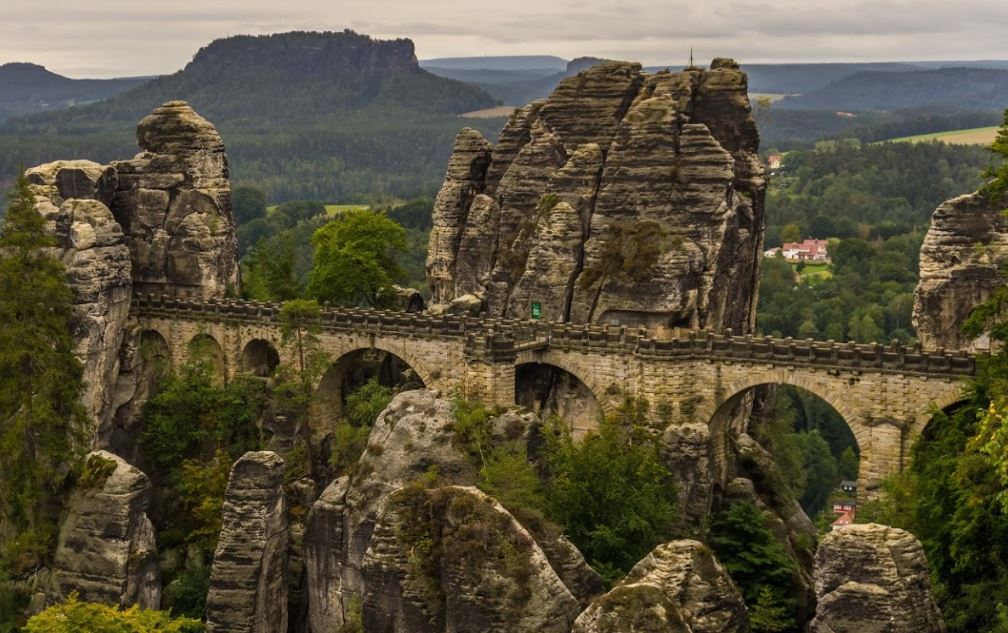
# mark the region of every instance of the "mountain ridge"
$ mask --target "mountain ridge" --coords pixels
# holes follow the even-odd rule
[[[64,108],[83,103],[98,101],[121,93],[148,80],[148,77],[126,77],[110,79],[73,79],[55,73],[36,63],[15,61],[0,64],[0,122],[10,116]]]

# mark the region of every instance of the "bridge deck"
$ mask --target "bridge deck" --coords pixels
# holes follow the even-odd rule
[[[888,345],[785,339],[707,330],[675,330],[669,337],[657,338],[644,328],[569,324],[473,317],[462,315],[432,315],[390,311],[324,307],[317,325],[323,330],[442,339],[464,339],[467,347],[502,353],[555,348],[607,354],[628,354],[652,360],[670,359],[706,359],[723,362],[770,363],[848,371],[867,371],[944,377],[973,375],[977,357],[965,352],[924,351],[918,346],[909,348],[895,341]],[[133,298],[131,312],[138,317],[168,318],[185,321],[235,322],[279,327],[280,304],[232,300],[205,300],[164,295],[141,294]]]

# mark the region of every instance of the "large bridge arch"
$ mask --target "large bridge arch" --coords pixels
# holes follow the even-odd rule
[[[597,429],[600,418],[610,412],[613,407],[606,395],[608,391],[596,381],[596,374],[562,353],[551,350],[536,350],[518,354],[515,361],[515,403],[535,410],[536,384],[528,384],[547,378],[545,371],[552,371],[556,389],[552,394],[538,394],[538,400],[554,397],[559,400],[547,405],[557,408],[554,412],[569,423],[575,436],[580,436]]]
[[[962,383],[951,381],[928,392],[938,395],[922,403],[921,392],[916,390],[914,402],[908,402],[907,392],[881,387],[877,378],[852,374],[848,375],[788,367],[775,367],[763,370],[747,371],[715,389],[715,397],[696,409],[698,418],[716,427],[753,388],[765,385],[790,385],[805,390],[826,402],[841,416],[850,429],[860,450],[859,493],[871,496],[885,477],[898,472],[905,466],[910,447],[936,412],[954,405],[965,398]]]
[[[421,364],[403,356],[414,356],[408,353],[404,355],[390,346],[367,345],[346,347],[330,357],[330,362],[314,386],[314,396],[312,404],[311,419],[313,435],[323,435],[333,429],[342,413],[345,382],[352,367],[368,352],[381,352],[394,358],[414,372],[424,387],[432,387],[437,380],[433,372]]]

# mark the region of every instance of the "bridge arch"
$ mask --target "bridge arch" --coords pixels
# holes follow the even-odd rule
[[[239,368],[241,372],[261,377],[270,376],[280,363],[280,356],[276,347],[270,340],[262,338],[254,338],[245,345],[241,354]]]
[[[557,415],[568,423],[576,438],[598,428],[599,421],[610,409],[604,390],[594,378],[595,374],[588,368],[582,366],[563,355],[552,350],[536,351],[518,354],[515,363],[515,402],[540,414],[544,412]]]
[[[151,376],[160,376],[170,371],[174,367],[171,348],[167,338],[156,329],[145,329],[140,332],[139,339],[139,353],[144,362],[144,372]]]
[[[714,422],[717,416],[725,414],[737,405],[753,388],[766,385],[788,385],[800,388],[816,396],[831,406],[847,423],[863,451],[865,436],[865,430],[862,425],[862,413],[846,392],[837,394],[833,385],[821,383],[813,378],[810,378],[815,375],[784,368],[775,368],[769,370],[752,372],[726,385],[715,393],[715,399],[706,406],[698,408],[698,419]]]
[[[415,388],[434,386],[435,376],[421,364],[412,362],[398,351],[381,346],[361,346],[345,350],[330,363],[315,386],[315,397],[312,404],[311,418],[312,430],[315,435],[322,435],[334,429],[343,411],[343,401],[347,394],[347,379],[356,379],[360,383],[359,376],[351,376],[352,371],[367,353],[377,353],[385,355],[377,369],[376,375],[383,386],[396,387],[400,377],[394,375],[399,367],[406,367],[401,372],[412,371],[418,383]]]
[[[218,340],[208,333],[200,332],[191,338],[186,346],[186,357],[189,362],[204,361],[210,363],[216,374],[223,378],[227,378],[227,366],[226,357],[222,346]]]

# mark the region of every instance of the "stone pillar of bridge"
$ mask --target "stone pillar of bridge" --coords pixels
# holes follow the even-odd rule
[[[870,418],[851,424],[861,451],[858,485],[858,494],[860,498],[870,499],[879,495],[881,482],[887,477],[900,472],[905,464],[906,457],[905,452],[906,424],[896,420],[887,418]]]
[[[513,336],[508,333],[496,333],[492,331],[486,334],[470,334],[466,342],[465,353],[466,363],[462,393],[467,399],[478,400],[489,406],[511,406],[515,404],[515,365],[516,355]]]

